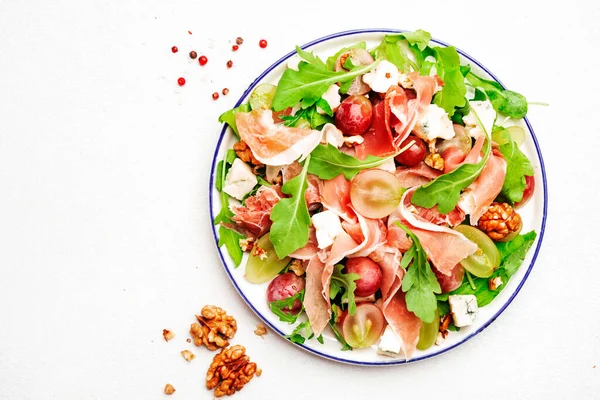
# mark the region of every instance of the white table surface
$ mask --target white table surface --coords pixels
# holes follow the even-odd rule
[[[212,399],[204,384],[204,375],[213,353],[185,343],[188,327],[203,304],[219,304],[236,317],[240,328],[235,338],[265,372],[234,397],[242,399],[403,398],[485,399],[600,398],[600,284],[598,195],[600,191],[599,71],[600,5],[597,1],[541,2],[505,1],[492,8],[479,1],[304,2],[150,1],[34,1],[0,0],[0,399],[161,399],[164,385],[170,381],[177,390],[172,399]],[[234,290],[220,264],[212,238],[208,210],[209,165],[219,132],[218,115],[230,107],[257,74],[295,46],[336,31],[362,27],[421,28],[477,57],[509,86],[531,100],[550,103],[549,107],[531,106],[529,117],[537,133],[546,162],[550,195],[548,227],[540,256],[527,283],[509,308],[484,332],[457,349],[428,361],[389,368],[362,368],[329,362],[300,350],[271,332],[262,339],[252,333],[259,321]],[[208,53],[209,63],[204,69],[186,58],[191,48]],[[198,356],[188,365],[178,353],[188,347]],[[171,328],[178,336],[168,344],[162,339],[162,328]],[[238,35],[246,39],[237,54],[228,50]],[[229,87],[229,95],[213,102],[211,93]],[[181,75],[189,82],[180,90],[175,83]],[[260,38],[270,41],[266,50],[257,46]],[[224,64],[231,57],[235,65],[228,71]],[[181,51],[174,56],[169,49],[176,44]]]

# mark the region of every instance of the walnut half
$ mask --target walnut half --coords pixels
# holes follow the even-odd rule
[[[244,385],[253,378],[257,371],[256,363],[250,362],[250,358],[245,354],[246,348],[240,345],[235,345],[225,349],[222,349],[220,353],[216,354],[206,374],[206,386],[208,390],[215,389],[214,392],[215,397],[229,396],[242,389]]]
[[[195,315],[199,323],[193,323],[190,328],[190,333],[196,346],[200,346],[205,345],[208,349],[212,351],[229,346],[229,339],[233,338],[237,330],[237,324],[235,319],[231,316],[227,315],[225,311],[219,307],[212,305],[203,307],[200,315]]]
[[[507,203],[502,203],[494,202],[481,217],[478,222],[478,227],[488,235],[492,239],[496,241],[509,240],[512,236],[520,231],[522,227],[522,220],[519,214]]]

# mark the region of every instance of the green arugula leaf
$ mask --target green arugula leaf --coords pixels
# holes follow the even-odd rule
[[[377,64],[375,63],[362,67],[358,67],[350,71],[345,71],[335,72],[327,70],[325,66],[301,61],[298,66],[298,71],[291,69],[286,69],[279,81],[272,105],[273,111],[280,111],[288,107],[292,107],[301,102],[304,109],[314,104],[325,92],[331,85],[338,82],[342,83],[352,81],[354,78],[367,72]]]
[[[337,323],[338,322],[342,312],[342,309],[336,304],[332,304],[332,316],[329,322],[329,325],[333,332],[335,337],[342,345],[341,351],[352,351],[353,349],[345,340],[342,334],[338,328]]]
[[[340,50],[334,55],[327,58],[326,63],[326,68],[329,70],[334,71],[337,59],[344,53],[354,48],[356,48],[366,50],[366,42],[363,41],[349,47],[345,47]]]
[[[311,328],[309,321],[304,321],[297,325],[290,335],[284,336],[289,340],[294,343],[300,344],[304,344],[306,340],[310,340],[315,336]],[[317,340],[323,345],[323,340],[321,336]]]
[[[312,129],[317,129],[326,124],[327,123],[332,123],[334,119],[325,114],[321,114],[317,112],[317,106],[324,105],[326,109],[321,108],[326,112],[328,111],[333,114],[329,105],[324,99],[319,99],[315,104],[305,109],[301,109],[292,116],[285,116],[279,117],[284,121],[284,125],[288,126],[297,127],[305,121],[309,124]],[[323,100],[323,102],[319,101]]]
[[[220,115],[218,119],[220,123],[227,123],[231,128],[239,139],[239,134],[236,123],[235,118],[235,114],[239,112],[249,112],[252,110],[248,102],[239,106],[235,108],[229,110]]]
[[[309,234],[309,228],[311,222],[305,198],[305,192],[307,188],[307,175],[310,164],[310,154],[305,161],[301,173],[284,184],[282,188],[282,192],[291,196],[288,198],[283,198],[273,207],[270,218],[273,223],[270,230],[270,239],[279,259],[282,259],[303,246],[308,242]]]
[[[421,51],[425,50],[431,40],[431,35],[429,32],[419,29],[417,31],[411,32],[406,32],[396,35],[403,38],[407,40],[410,45],[415,46]]]
[[[522,118],[527,114],[528,106],[526,98],[522,95],[514,91],[506,90],[497,82],[491,80],[487,80],[480,77],[471,72],[469,72],[466,77],[469,82],[475,87],[483,89],[485,92],[495,110],[504,114],[512,118],[518,119]]]
[[[404,57],[406,63],[410,65],[414,70],[419,71],[421,75],[428,75],[431,65],[425,65],[425,58],[431,55],[435,55],[433,49],[428,45],[431,39],[430,33],[422,30],[418,30],[414,32],[406,32],[401,34],[387,35],[384,39],[389,43],[397,43],[401,49],[401,53]],[[413,54],[416,62],[413,62],[404,53],[400,44],[401,40],[405,40],[406,45]]]
[[[506,286],[509,280],[516,272],[522,264],[527,252],[533,244],[537,236],[535,230],[522,235],[520,235],[508,242],[502,243],[498,242],[496,245],[500,252],[502,261],[499,268],[494,272],[490,278],[472,278],[474,289],[465,277],[460,287],[449,294],[472,294],[476,296],[479,308],[488,305]],[[494,290],[489,289],[488,281],[498,277],[502,280],[502,284]]]
[[[326,67],[326,64],[317,56],[316,56],[311,52],[306,51],[301,48],[302,47],[296,46],[296,51],[301,58],[307,62],[317,66],[324,67]]]
[[[302,310],[295,314],[289,312],[297,299],[303,304],[304,296],[305,292],[306,291],[302,290],[293,296],[284,299],[270,302],[269,306],[272,312],[279,317],[280,321],[291,323],[295,323]]]
[[[505,198],[514,203],[522,200],[523,195],[526,185],[525,176],[533,176],[534,171],[530,161],[524,153],[519,148],[512,138],[508,130],[502,127],[497,127],[493,132],[492,137],[495,142],[501,144],[499,149],[504,156],[507,162],[507,167],[505,179],[502,188],[501,193]]]
[[[416,189],[411,200],[415,205],[427,208],[431,208],[437,205],[440,213],[447,214],[455,208],[460,198],[461,191],[467,187],[479,176],[485,165],[491,153],[491,144],[490,135],[485,129],[474,109],[472,109],[480,127],[486,134],[486,139],[483,150],[484,154],[483,158],[476,164],[471,164],[465,163],[449,173],[440,176],[434,180]]]
[[[342,305],[347,302],[349,315],[353,315],[356,311],[356,306],[354,292],[356,289],[356,280],[360,279],[360,275],[354,273],[344,274],[342,271],[345,265],[337,264],[334,267],[330,282],[330,298],[333,299],[343,290],[341,298]]]
[[[393,63],[401,72],[406,70],[407,57],[403,54],[398,41],[399,37],[395,37],[391,35],[386,35],[382,40],[379,46],[374,49],[375,59],[379,60],[383,59]]]
[[[434,95],[433,103],[441,107],[448,113],[449,117],[453,116],[455,109],[464,107],[466,103],[466,88],[463,76],[460,69],[460,59],[455,47],[434,47],[436,61],[436,70],[439,77],[443,80],[444,84],[441,91]]]
[[[334,145],[328,144],[327,146],[323,145],[319,145],[311,152],[311,161],[308,172],[315,175],[324,180],[330,180],[343,173],[347,180],[350,180],[362,170],[376,167],[386,162],[394,156],[383,158],[368,156],[362,161],[354,157],[341,152]]]
[[[229,254],[234,262],[237,268],[240,264],[243,257],[243,253],[239,244],[240,239],[244,238],[244,236],[235,231],[228,229],[223,226],[219,226],[219,235],[218,246],[220,247],[225,246]]]
[[[407,266],[406,273],[402,281],[402,291],[406,293],[406,301],[407,309],[412,312],[425,323],[431,323],[435,317],[435,312],[438,308],[438,302],[435,294],[441,293],[441,288],[437,279],[427,259],[427,256],[417,236],[406,226],[396,221],[396,225],[406,232],[407,236],[412,240],[412,244],[409,250],[402,256],[401,266]]]

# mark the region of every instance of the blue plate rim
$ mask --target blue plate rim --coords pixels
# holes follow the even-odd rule
[[[499,317],[512,302],[523,286],[532,270],[540,251],[546,227],[548,201],[547,180],[544,162],[540,146],[534,131],[527,117],[524,120],[531,134],[540,163],[543,184],[544,196],[542,223],[537,245],[531,262],[526,272],[515,291],[498,312],[487,321],[477,330],[451,346],[445,347],[436,352],[407,360],[395,360],[388,362],[369,362],[352,360],[336,357],[319,351],[304,345],[286,341],[309,352],[324,358],[343,363],[364,366],[387,366],[412,363],[443,354],[463,344],[480,333]],[[231,282],[239,294],[256,315],[280,336],[285,337],[285,333],[272,324],[256,309],[237,284],[233,276],[229,270],[221,249],[218,245],[217,227],[212,223],[212,230],[214,242],[225,270]],[[407,32],[407,30],[384,28],[368,28],[342,31],[318,38],[299,47],[305,49],[329,40],[347,36],[371,33],[400,33]],[[213,161],[211,167],[209,183],[209,213],[213,222],[215,217],[213,211],[213,197],[212,192],[214,188],[215,171],[219,149],[227,131],[228,124],[224,124],[213,155]],[[261,80],[284,61],[296,54],[295,50],[285,55],[271,65],[254,80],[244,92],[234,106],[239,106]],[[472,62],[488,74],[503,87],[505,87],[499,79],[481,63],[464,51],[455,46],[458,53]],[[438,39],[432,38],[432,42],[445,46],[451,45]]]

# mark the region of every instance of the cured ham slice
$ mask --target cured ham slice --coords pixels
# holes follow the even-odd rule
[[[306,156],[319,144],[322,135],[320,131],[307,128],[288,127],[274,122],[272,110],[255,110],[247,113],[241,112],[235,113],[236,123],[241,138],[250,148],[255,157],[264,164],[274,166],[287,165],[302,157]]]
[[[423,162],[414,167],[397,167],[395,174],[400,181],[402,187],[409,188],[423,185],[434,179],[441,175],[441,172],[428,166]]]
[[[463,267],[458,263],[451,271],[450,275],[446,275],[442,273],[434,267],[432,268],[435,275],[441,288],[442,293],[447,293],[452,291],[456,289],[461,286],[464,276],[465,271]]]
[[[366,218],[356,212],[359,222],[358,224],[352,224],[344,222],[343,221],[342,226],[346,232],[350,235],[355,242],[360,243],[360,245],[344,256],[349,257],[366,257],[385,243],[387,235],[387,230],[385,225],[381,219],[372,219]]]
[[[485,141],[485,136],[480,136],[476,141],[474,145],[470,151],[465,155],[460,149],[452,147],[445,150],[442,156],[444,159],[444,173],[448,173],[459,167],[461,165],[467,163],[473,164],[477,163],[480,156],[483,145]]]
[[[500,192],[502,188],[506,173],[507,164],[500,152],[494,149],[482,171],[478,177],[463,193],[459,202],[460,208],[470,215],[470,223],[476,226],[478,221]]]
[[[319,207],[321,203],[321,198],[320,193],[322,189],[323,182],[315,175],[307,174],[307,178],[308,186],[305,192],[305,199],[309,210],[313,210]],[[299,162],[295,161],[293,163],[281,169],[283,184],[297,176],[302,172],[302,166]]]
[[[400,251],[396,248],[387,244],[384,244],[371,253],[369,257],[381,267],[382,271],[382,281],[380,287],[383,299],[387,299],[391,288],[398,276],[398,272],[400,264],[401,256]]]
[[[292,258],[303,260],[310,260],[321,250],[318,248],[318,244],[316,236],[316,232],[315,228],[311,226],[309,229],[309,238],[307,244],[303,247],[288,255]]]
[[[449,276],[454,267],[463,259],[477,251],[478,247],[476,244],[468,240],[465,236],[458,232],[449,228],[431,223],[412,211],[416,209],[410,203],[410,199],[415,189],[409,189],[403,196],[399,207],[388,219],[388,242],[393,245],[398,245],[400,250],[407,249],[407,239],[401,236],[406,234],[400,228],[395,225],[395,221],[399,221],[403,224],[407,225],[412,232],[418,237],[420,242],[433,265],[442,273]]]
[[[323,297],[323,287],[322,278],[325,268],[325,264],[315,255],[309,262],[306,271],[306,279],[305,294],[303,304],[312,329],[316,336],[320,335],[326,327],[331,316],[331,308],[329,299],[329,295]],[[329,276],[332,275],[330,271]]]
[[[270,216],[272,209],[281,198],[281,194],[279,186],[263,186],[258,189],[255,195],[247,198],[244,206],[234,206],[230,208],[235,215],[231,218],[234,224],[224,224],[224,226],[235,230],[251,238],[257,238],[263,235],[270,229],[272,223]]]
[[[390,125],[390,111],[389,100],[381,101],[373,106],[373,114],[371,127],[366,132],[362,134],[364,140],[362,144],[355,146],[355,157],[363,161],[369,155],[381,157],[392,155],[396,152],[397,148],[394,144],[394,140]]]
[[[426,208],[418,206],[414,206],[417,215],[426,220],[437,225],[444,226],[448,225],[451,227],[457,226],[465,220],[466,215],[464,211],[459,207],[455,207],[452,211],[447,214],[440,213],[437,206],[435,206],[432,208]]]
[[[345,221],[352,223],[358,222],[358,220],[355,213],[350,206],[350,182],[346,180],[343,175],[340,175],[330,180],[323,181],[321,192],[321,202],[327,209],[332,211],[338,215]]]
[[[407,309],[405,298],[405,293],[400,290],[396,290],[395,294],[385,301],[383,307],[383,314],[401,344],[402,350],[407,360],[410,359],[418,343],[422,321],[413,313]]]

